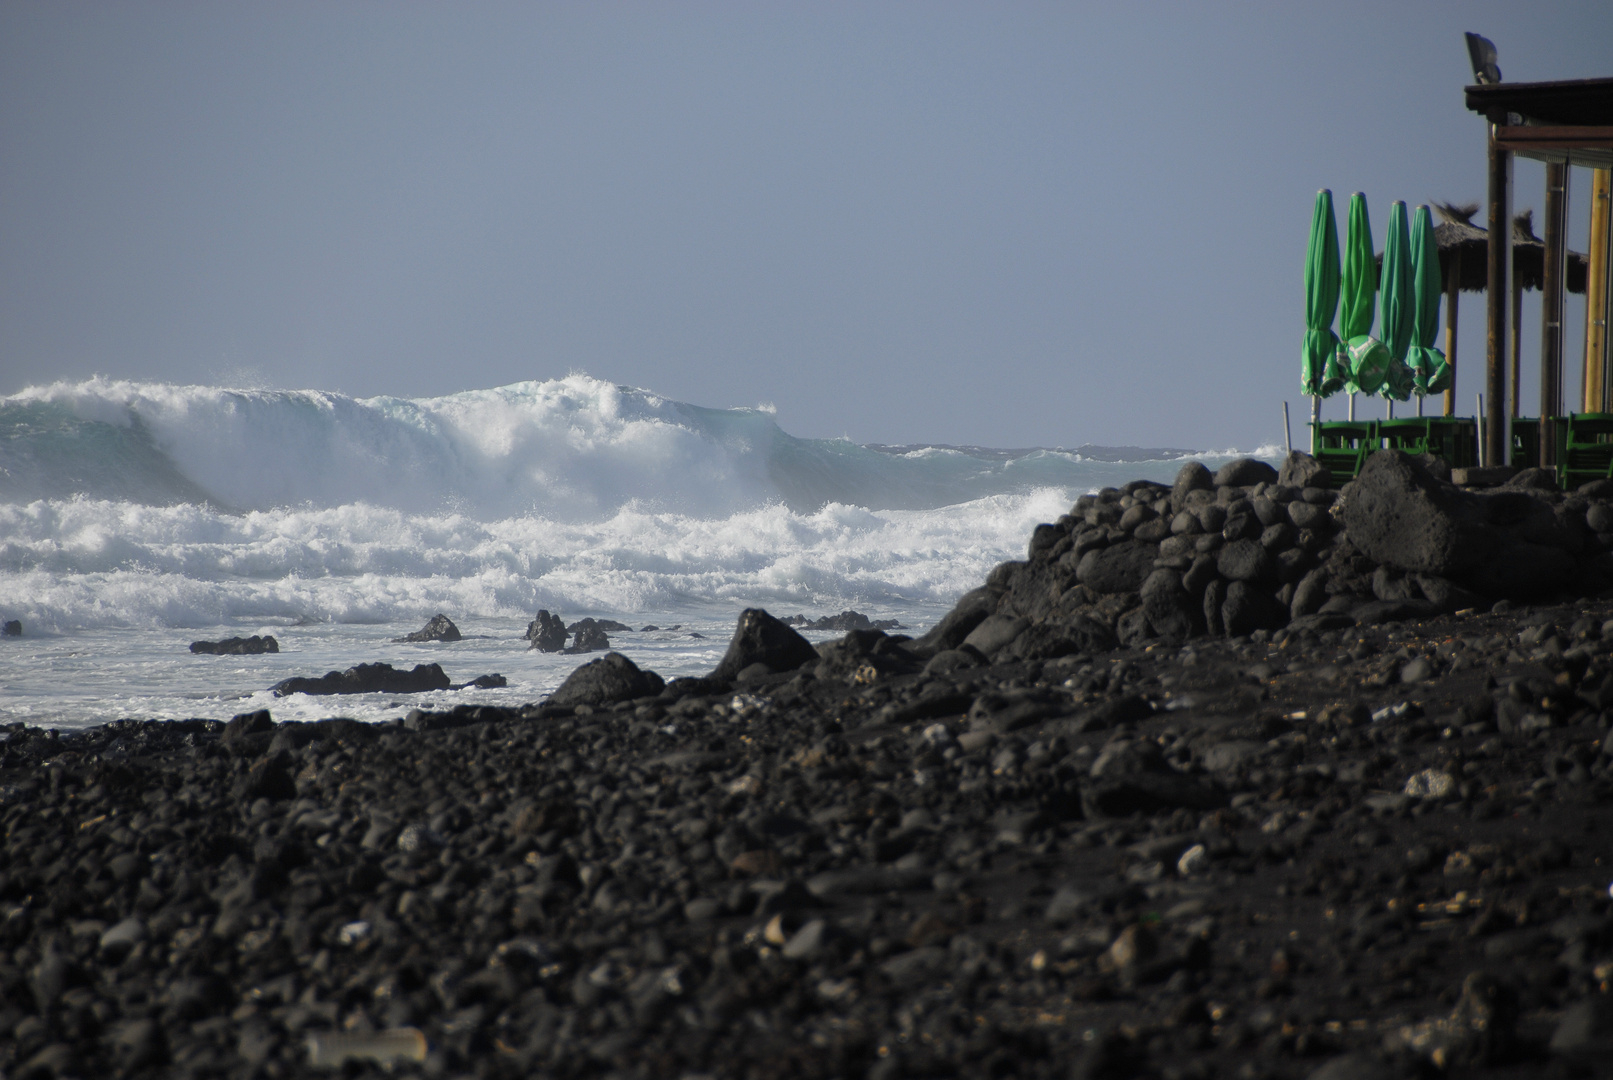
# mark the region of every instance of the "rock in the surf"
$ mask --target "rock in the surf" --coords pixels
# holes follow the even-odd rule
[[[710,677],[731,682],[740,672],[760,663],[773,672],[791,671],[821,660],[817,650],[798,633],[762,609],[745,609],[739,617],[735,632],[727,651]]]
[[[880,620],[872,620],[864,614],[853,610],[845,610],[837,615],[820,617],[813,621],[808,622],[803,619],[800,623],[790,624],[817,631],[846,632],[873,629],[883,630],[900,629],[900,623],[896,619]]]
[[[610,646],[609,638],[604,630],[597,625],[590,625],[574,632],[573,645],[560,651],[567,654],[580,654],[608,650]]]
[[[190,644],[189,651],[195,654],[230,655],[247,655],[279,652],[278,641],[271,635],[245,637],[235,637],[213,641],[195,641]]]
[[[23,636],[22,624],[20,620],[7,620],[0,629],[0,636]]]
[[[566,627],[567,631],[573,635],[577,635],[588,629],[594,628],[607,633],[633,632],[633,628],[625,623],[609,619],[596,619],[592,617],[586,617]]]
[[[547,704],[557,706],[602,705],[660,694],[665,683],[656,672],[641,669],[621,653],[611,652],[578,668],[549,697]]]
[[[439,613],[430,619],[421,630],[392,640],[399,643],[410,642],[453,642],[461,640],[462,636],[458,628],[446,615]]]
[[[569,633],[562,620],[545,609],[540,609],[535,618],[528,626],[525,636],[530,643],[529,648],[544,652],[558,652],[564,648]]]
[[[450,689],[451,681],[437,663],[417,665],[410,671],[399,670],[386,663],[358,664],[344,671],[331,671],[319,678],[295,677],[281,681],[270,688],[275,698],[297,693],[313,695],[329,695],[379,692],[386,693],[416,693]]]

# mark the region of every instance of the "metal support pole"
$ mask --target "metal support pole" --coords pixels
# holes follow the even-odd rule
[[[1488,202],[1487,345],[1485,391],[1488,396],[1485,430],[1485,465],[1498,466],[1506,463],[1505,428],[1506,413],[1507,327],[1512,226],[1510,204],[1512,154],[1497,143],[1493,124],[1488,141]]]
[[[1509,356],[1509,387],[1508,414],[1512,419],[1520,416],[1521,380],[1521,324],[1523,293],[1521,278],[1513,267]]]
[[[1544,209],[1544,270],[1542,288],[1542,314],[1540,391],[1539,464],[1548,468],[1556,465],[1555,418],[1561,411],[1562,393],[1562,332],[1565,237],[1569,170],[1566,164],[1548,163],[1546,167],[1546,187]]]
[[[1461,270],[1461,248],[1454,248],[1451,253],[1449,274],[1445,282],[1446,295],[1445,312],[1445,351],[1451,374],[1451,386],[1443,393],[1443,415],[1448,418],[1455,415],[1455,388],[1457,368],[1458,316]]]

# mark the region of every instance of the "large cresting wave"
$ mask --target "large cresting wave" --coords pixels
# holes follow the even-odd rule
[[[791,437],[762,409],[716,409],[673,401],[648,391],[574,375],[425,399],[355,398],[330,392],[228,389],[95,379],[28,389],[0,400],[0,502],[21,503],[78,496],[157,505],[208,503],[232,511],[367,504],[413,513],[459,513],[488,521],[531,513],[566,521],[602,520],[629,506],[708,517],[779,504],[807,514],[833,503],[879,510],[918,510],[1049,487],[1085,489],[1126,467],[1059,450],[996,452],[939,446],[891,448]]]

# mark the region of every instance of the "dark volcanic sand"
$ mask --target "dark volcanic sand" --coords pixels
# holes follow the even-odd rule
[[[1613,782],[1602,747],[1613,685],[1599,695],[1613,604],[1600,602],[1298,636],[1280,645],[1216,640],[847,686],[788,675],[712,696],[659,697],[580,715],[552,708],[460,710],[448,731],[332,722],[223,736],[217,723],[123,723],[72,736],[14,727],[0,750],[0,1067],[6,1076],[288,1076],[310,1074],[309,1033],[418,1026],[432,1051],[403,1075],[708,1077],[1254,1077],[1454,1075],[1590,1074],[1613,1031],[1602,1004],[1612,966]],[[1161,711],[1107,727],[1108,718],[1136,714],[1139,694]],[[1404,796],[1408,778],[1428,771],[1424,799]],[[1387,1056],[1327,1065],[1350,1051]]]

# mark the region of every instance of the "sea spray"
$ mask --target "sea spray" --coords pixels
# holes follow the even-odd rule
[[[1033,525],[1065,514],[1076,494],[1140,477],[1169,481],[1185,451],[1015,450],[936,446],[890,447],[794,438],[764,409],[708,409],[582,376],[416,400],[89,380],[28,390],[0,400],[0,619],[22,619],[29,635],[1,642],[0,719],[74,728],[121,717],[218,718],[269,706],[277,719],[318,719],[334,708],[325,698],[267,698],[272,683],[367,662],[440,662],[453,679],[499,671],[510,685],[473,694],[476,702],[514,705],[542,698],[579,660],[527,650],[520,634],[537,609],[630,620],[636,632],[613,635],[612,646],[666,677],[709,672],[743,607],[822,616],[850,607],[922,631],[1001,561],[1021,557]],[[457,691],[415,696],[361,695],[340,702],[342,714],[371,720],[460,703]],[[193,656],[190,640],[268,633],[280,641],[280,653],[246,657]],[[449,645],[392,643],[440,610],[458,622],[467,640]]]

